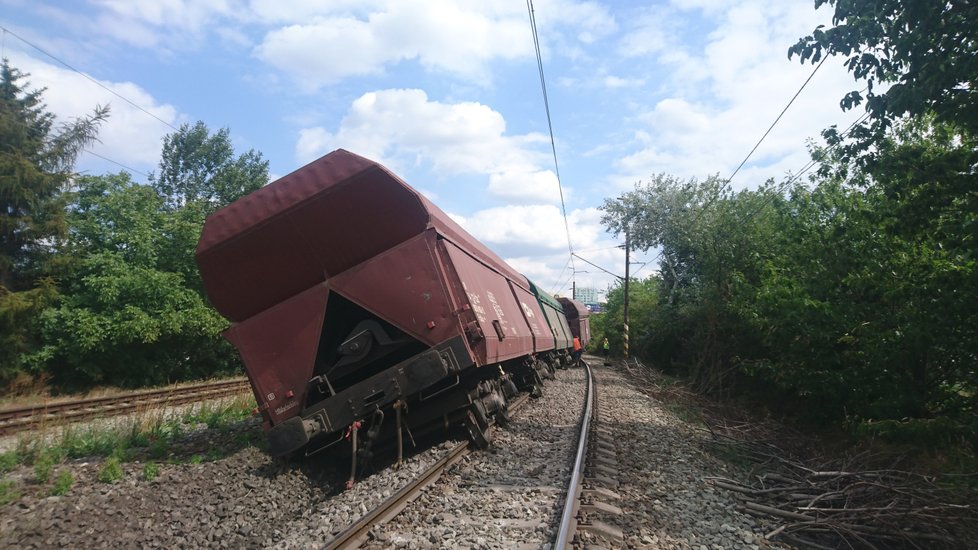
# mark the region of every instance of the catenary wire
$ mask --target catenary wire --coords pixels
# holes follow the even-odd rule
[[[71,65],[10,30],[5,27],[0,26],[4,34],[8,33],[27,45],[59,63],[90,81],[129,104],[138,110],[151,117],[175,131],[179,131],[178,128],[137,104],[133,101],[113,90],[87,74],[77,69]]]
[[[817,72],[829,57],[826,55],[822,59],[790,100],[747,155],[741,162],[731,175],[726,180],[728,184],[745,164],[780,120],[793,103],[805,88]]]
[[[139,170],[135,169],[109,158],[90,150],[91,149],[84,149],[85,152],[101,159],[116,165],[130,172],[138,174],[144,177],[149,178],[148,174]]]
[[[786,188],[792,183],[799,180],[805,173],[818,163],[814,158],[807,163],[796,173],[787,179],[778,186],[777,191],[762,202],[759,207],[752,211],[745,217],[743,221],[747,221],[759,212],[779,194],[783,193]],[[852,122],[840,136],[840,141],[849,135],[855,127],[867,119],[870,114],[867,113],[862,115]],[[654,263],[663,256],[665,250],[664,248],[652,259],[647,262],[635,272],[632,276],[636,275],[647,266]],[[838,142],[828,148],[825,152],[829,152],[838,147]],[[703,208],[709,207],[709,203]]]
[[[551,114],[549,106],[549,102],[538,34],[532,0],[527,0],[528,13],[537,61],[539,75],[551,142],[555,173],[557,181],[563,219],[567,241],[569,260],[573,278],[574,274],[574,252],[570,230],[560,174]]]

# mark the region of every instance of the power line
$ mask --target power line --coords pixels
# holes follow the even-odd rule
[[[769,134],[795,100],[805,88],[815,74],[828,58],[826,55],[819,63],[794,95],[774,121],[743,160],[734,171],[727,179],[728,184],[745,164]]]
[[[785,191],[790,184],[798,180],[819,161],[815,159],[812,159],[802,167],[798,173],[788,178],[778,186],[776,193],[772,194],[766,199],[754,210],[744,218],[744,221],[748,220],[758,213],[778,196]],[[830,152],[839,146],[841,140],[848,136],[856,126],[860,124],[870,116],[868,112],[855,119],[850,125],[840,136],[839,140],[833,145],[826,149],[826,153]]]
[[[553,156],[555,172],[557,180],[562,212],[570,259],[570,263],[573,269],[574,252],[572,242],[560,175],[553,128],[548,96],[545,82],[545,78],[541,52],[535,18],[535,12],[533,7],[532,0],[527,0],[527,6],[537,61],[540,80],[548,124]]]
[[[85,152],[106,161],[116,165],[124,169],[129,171],[143,176],[149,178],[148,174],[125,165],[114,160],[106,157],[88,149],[85,149]]]
[[[558,285],[560,284],[559,282],[563,276],[567,269],[571,264],[573,257],[569,255],[568,259],[557,278],[554,280],[558,281]],[[556,291],[556,287],[553,287],[553,290],[551,290],[551,295]]]
[[[175,131],[179,131],[179,129],[122,95],[115,91],[83,72],[70,65],[64,61],[1,25],[0,26],[4,34],[8,33],[24,43],[90,81],[114,95],[139,110]]]

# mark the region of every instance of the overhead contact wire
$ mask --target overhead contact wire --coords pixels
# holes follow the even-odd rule
[[[24,38],[3,26],[0,26],[3,32],[10,34],[25,44],[59,63],[65,67],[78,74],[139,110],[175,131],[180,131],[176,127],[144,108],[83,72]]]
[[[828,58],[827,54],[814,69],[798,90],[783,109],[777,117],[743,160],[734,171],[727,179],[727,183],[736,175],[762,143],[801,93]]]
[[[565,202],[560,175],[551,115],[543,65],[542,56],[535,18],[535,11],[531,0],[527,0],[528,11],[542,91],[551,143],[555,172],[557,180],[563,218],[571,267],[574,269],[574,253]]]

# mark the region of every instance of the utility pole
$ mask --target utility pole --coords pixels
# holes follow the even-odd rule
[[[574,280],[572,282],[572,299],[575,300],[576,300],[576,278],[574,278]]]
[[[623,319],[623,332],[624,342],[623,346],[624,358],[627,360],[629,356],[629,289],[630,251],[629,232],[626,226],[625,233],[625,265],[624,288]]]

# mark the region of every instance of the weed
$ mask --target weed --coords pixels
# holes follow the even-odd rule
[[[160,472],[160,468],[158,464],[154,462],[149,462],[144,465],[142,473],[142,478],[146,481],[151,481],[157,478]]]
[[[20,494],[17,490],[14,482],[10,480],[0,480],[0,506],[8,504],[20,498]]]
[[[671,412],[680,419],[688,423],[698,424],[702,422],[702,413],[698,406],[679,403],[668,403],[664,406]]]
[[[155,459],[161,459],[167,456],[170,446],[170,441],[167,439],[157,439],[150,444],[149,449],[149,455]]]
[[[0,474],[9,472],[15,468],[20,462],[17,452],[12,450],[0,454]]]
[[[189,459],[189,463],[195,465],[200,464],[204,461],[204,457],[199,454],[195,454]]]
[[[47,484],[54,466],[55,460],[51,453],[41,453],[34,462],[34,469],[35,479],[38,484]]]
[[[98,475],[98,481],[105,483],[111,483],[122,478],[124,474],[121,466],[120,459],[116,456],[110,456],[105,462]]]
[[[67,494],[73,486],[74,478],[70,470],[64,469],[59,471],[50,490],[50,495],[55,496],[62,496]]]

